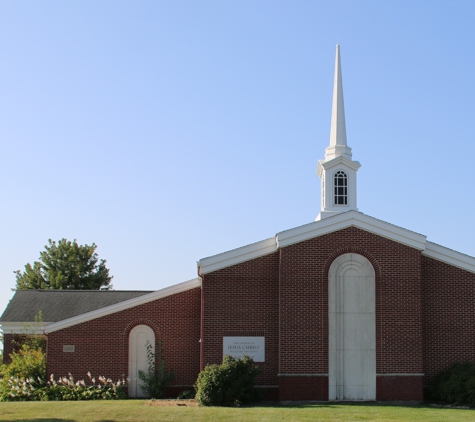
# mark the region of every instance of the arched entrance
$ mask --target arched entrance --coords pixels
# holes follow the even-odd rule
[[[375,274],[372,264],[360,254],[348,253],[340,256],[331,264],[329,272],[329,400],[376,400],[376,337],[375,314]]]
[[[141,382],[137,375],[139,370],[146,372],[148,371],[148,366],[146,348],[147,343],[152,344],[152,352],[155,353],[155,334],[152,328],[146,325],[138,325],[132,329],[129,335],[129,385],[128,389],[129,397],[145,397],[140,388]]]

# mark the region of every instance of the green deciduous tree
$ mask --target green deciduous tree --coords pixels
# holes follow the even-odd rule
[[[60,239],[57,243],[49,239],[49,245],[45,245],[45,251],[40,252],[40,259],[32,264],[25,264],[25,269],[23,273],[19,270],[14,272],[16,275],[16,289],[56,289],[89,290],[109,289],[113,286],[110,283],[112,278],[109,274],[109,269],[107,269],[105,260],[99,260],[97,253],[95,251],[97,247],[94,243],[91,245],[78,245],[76,239],[72,242],[65,239]]]

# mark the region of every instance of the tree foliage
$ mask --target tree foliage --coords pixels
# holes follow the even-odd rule
[[[100,259],[95,251],[97,247],[94,243],[90,245],[79,245],[76,240],[72,242],[63,238],[57,242],[49,239],[49,245],[45,245],[45,250],[40,253],[39,261],[35,261],[32,265],[27,263],[23,273],[19,270],[14,272],[16,276],[16,289],[56,289],[89,290],[110,289],[112,277],[109,273],[105,260]]]

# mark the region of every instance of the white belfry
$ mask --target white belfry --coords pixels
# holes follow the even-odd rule
[[[351,148],[347,146],[346,129],[340,58],[340,46],[336,45],[336,52],[334,83],[331,126],[330,137],[330,143],[325,152],[325,159],[318,162],[317,173],[322,180],[321,211],[315,220],[319,220],[333,215],[351,210],[357,210],[356,191],[356,173],[360,166],[360,163],[352,160]]]

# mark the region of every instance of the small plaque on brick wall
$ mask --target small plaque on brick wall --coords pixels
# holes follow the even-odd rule
[[[241,357],[247,355],[252,358],[256,362],[265,362],[265,337],[247,337],[242,336],[238,337],[223,337],[223,356],[230,355],[236,358]]]
[[[63,352],[75,352],[75,346],[73,345],[63,345]]]

